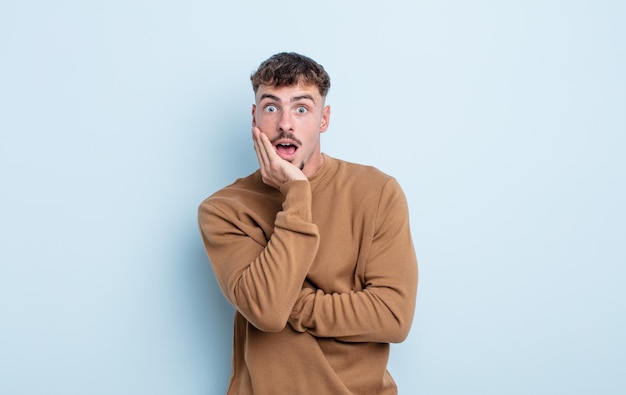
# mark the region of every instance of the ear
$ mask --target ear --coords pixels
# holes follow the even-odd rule
[[[251,116],[252,114],[252,125],[253,127],[256,126],[256,119],[255,115],[256,109],[256,104],[253,104],[252,107]]]
[[[329,105],[328,105],[323,108],[322,118],[320,126],[320,133],[324,132],[328,129],[329,125],[331,110]]]

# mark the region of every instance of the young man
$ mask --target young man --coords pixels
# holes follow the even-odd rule
[[[234,347],[229,394],[281,395],[308,394],[316,395],[397,394],[396,385],[386,369],[390,342],[402,342],[408,334],[414,311],[417,282],[417,263],[410,234],[407,202],[396,180],[372,167],[353,164],[327,156],[320,150],[320,135],[329,127],[330,107],[324,103],[331,82],[324,68],[311,59],[294,53],[279,53],[264,61],[251,77],[255,96],[252,112],[252,137],[260,169],[213,194],[199,206],[199,222],[204,244],[222,292],[235,308]]]

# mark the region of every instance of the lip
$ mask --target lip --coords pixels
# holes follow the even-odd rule
[[[299,144],[295,139],[285,138],[280,138],[272,141],[272,144],[275,146],[281,144],[289,144],[299,148]]]

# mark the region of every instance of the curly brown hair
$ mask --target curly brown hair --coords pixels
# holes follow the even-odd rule
[[[326,97],[327,93],[330,88],[330,78],[328,74],[322,66],[310,58],[293,52],[278,53],[261,63],[260,67],[250,76],[254,92],[256,93],[260,85],[272,86],[277,87],[296,85],[302,83],[307,85],[311,84],[317,86],[322,97]]]

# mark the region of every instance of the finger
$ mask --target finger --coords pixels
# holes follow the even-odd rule
[[[271,142],[270,141],[268,136],[261,132],[259,135],[259,141],[262,147],[268,162],[267,161],[268,165],[274,163],[281,158],[277,155]]]
[[[252,130],[254,145],[254,147],[260,164],[263,169],[269,165],[269,158],[264,145],[261,139],[262,132],[256,126]]]

